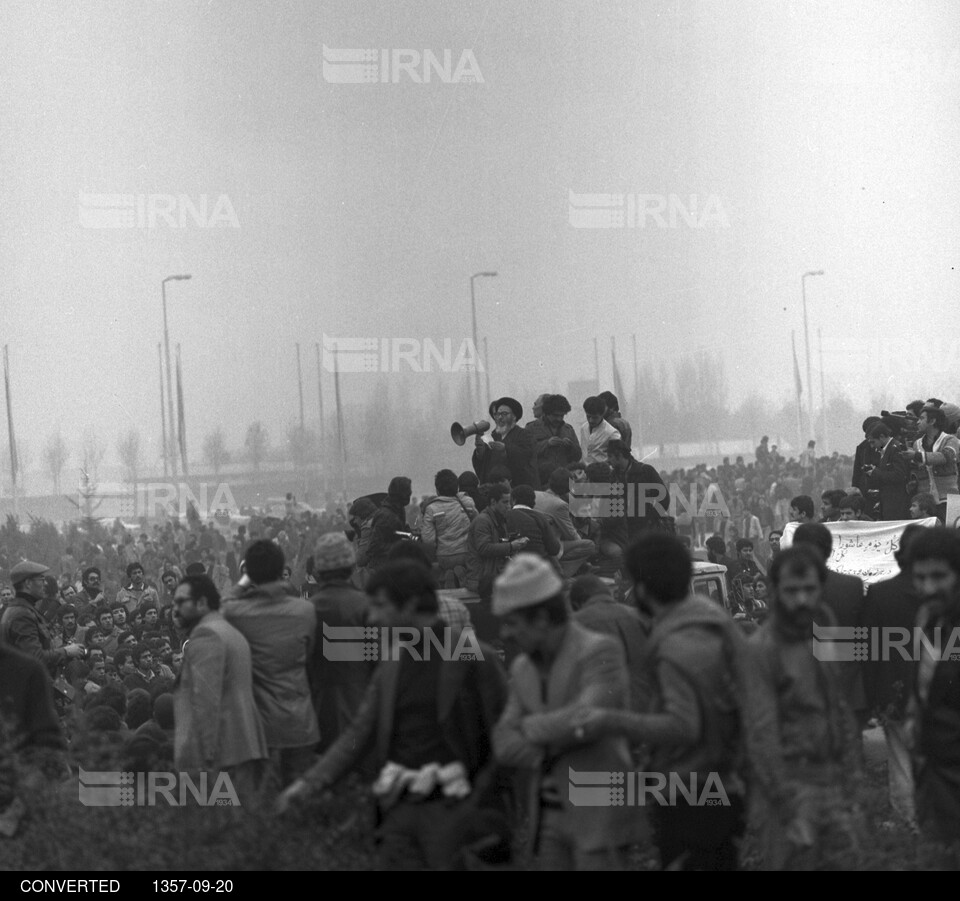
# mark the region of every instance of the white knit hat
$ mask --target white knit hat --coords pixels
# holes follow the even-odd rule
[[[493,615],[503,616],[517,610],[538,604],[560,593],[563,587],[562,580],[553,567],[544,559],[536,555],[522,552],[512,559],[494,583],[492,602]]]

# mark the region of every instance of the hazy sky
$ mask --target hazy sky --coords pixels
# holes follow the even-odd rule
[[[112,449],[118,433],[137,424],[153,461],[159,456],[158,341],[162,340],[161,278],[186,271],[193,280],[167,285],[171,340],[182,344],[191,452],[217,423],[236,446],[256,418],[278,436],[298,416],[294,342],[303,342],[307,419],[316,419],[316,341],[328,336],[469,338],[469,274],[494,268],[500,277],[478,282],[479,334],[490,339],[491,386],[529,385],[525,403],[550,384],[593,376],[593,338],[600,338],[602,381],[609,383],[609,335],[617,333],[625,383],[632,386],[631,334],[637,333],[641,358],[657,362],[708,348],[723,353],[734,400],[756,390],[779,403],[793,391],[789,333],[795,328],[804,372],[800,274],[816,268],[827,274],[807,280],[816,398],[819,394],[816,329],[823,328],[828,391],[844,389],[865,403],[871,390],[921,384],[942,397],[957,381],[960,115],[960,7],[954,2],[621,2],[545,0],[250,2],[5,2],[0,7],[0,335],[10,345],[17,432],[35,451],[58,425],[76,447],[85,426],[95,427]],[[413,83],[337,84],[323,78],[322,48],[382,48],[474,54],[483,83]],[[196,204],[226,196],[240,228],[217,226],[86,228],[80,194],[186,195]],[[711,224],[590,229],[571,225],[569,192],[676,196],[723,211]],[[375,376],[343,375],[344,393],[354,403],[370,396]],[[444,374],[422,375],[426,398]]]

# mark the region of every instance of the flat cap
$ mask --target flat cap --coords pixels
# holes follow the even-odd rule
[[[504,616],[516,610],[536,605],[560,593],[563,587],[562,579],[551,565],[541,557],[527,553],[521,553],[512,559],[494,583],[492,602],[493,615]]]
[[[42,564],[29,561],[22,561],[14,566],[10,571],[9,577],[11,582],[15,584],[31,577],[45,575],[49,572],[49,567]]]
[[[343,532],[331,532],[321,535],[317,542],[314,557],[314,572],[330,572],[342,569],[348,569],[356,565],[356,555],[355,548]]]

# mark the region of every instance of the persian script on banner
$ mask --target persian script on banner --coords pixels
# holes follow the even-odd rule
[[[934,527],[940,524],[935,516],[921,519],[874,522],[829,522],[824,524],[833,535],[833,551],[827,563],[829,568],[836,572],[856,576],[868,584],[895,576],[900,570],[894,556],[899,548],[900,537],[906,527],[912,523],[927,527]],[[782,549],[792,545],[794,531],[800,523],[792,522],[785,525],[781,543]]]

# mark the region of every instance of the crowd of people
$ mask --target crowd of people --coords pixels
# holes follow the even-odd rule
[[[92,522],[0,528],[0,691],[5,728],[36,779],[58,780],[66,760],[133,771],[227,772],[241,804],[284,812],[319,795],[354,768],[369,776],[378,810],[378,848],[386,869],[509,865],[520,830],[529,840],[522,857],[547,869],[620,868],[635,846],[653,845],[664,868],[735,869],[749,813],[761,826],[763,865],[772,868],[839,866],[862,846],[865,825],[857,809],[864,727],[877,716],[887,735],[891,810],[906,824],[946,841],[960,841],[960,780],[952,754],[960,723],[958,660],[824,661],[812,652],[813,624],[945,631],[960,626],[960,536],[944,525],[948,496],[957,493],[959,407],[934,399],[867,419],[855,454],[817,457],[813,440],[796,460],[787,460],[763,437],[753,459],[662,472],[634,455],[634,433],[610,391],[582,401],[585,421],[578,431],[565,420],[572,407],[562,395],[540,395],[526,427],[520,402],[505,396],[489,405],[495,428],[476,432],[471,471],[439,470],[432,490],[415,501],[411,479],[397,475],[385,491],[323,513],[299,512],[291,500],[285,517],[254,515],[238,529],[199,521],[102,525]],[[834,520],[918,518],[938,516],[940,528],[906,527],[898,553],[901,575],[870,587],[828,569]],[[690,592],[696,557],[725,565],[732,609]],[[577,494],[581,484],[618,486],[618,498],[639,489],[640,504],[605,505]],[[366,639],[359,657],[332,650],[341,629]],[[603,794],[575,777],[610,774]],[[790,549],[779,549],[785,523],[798,522]],[[0,808],[16,794],[0,780]]]

